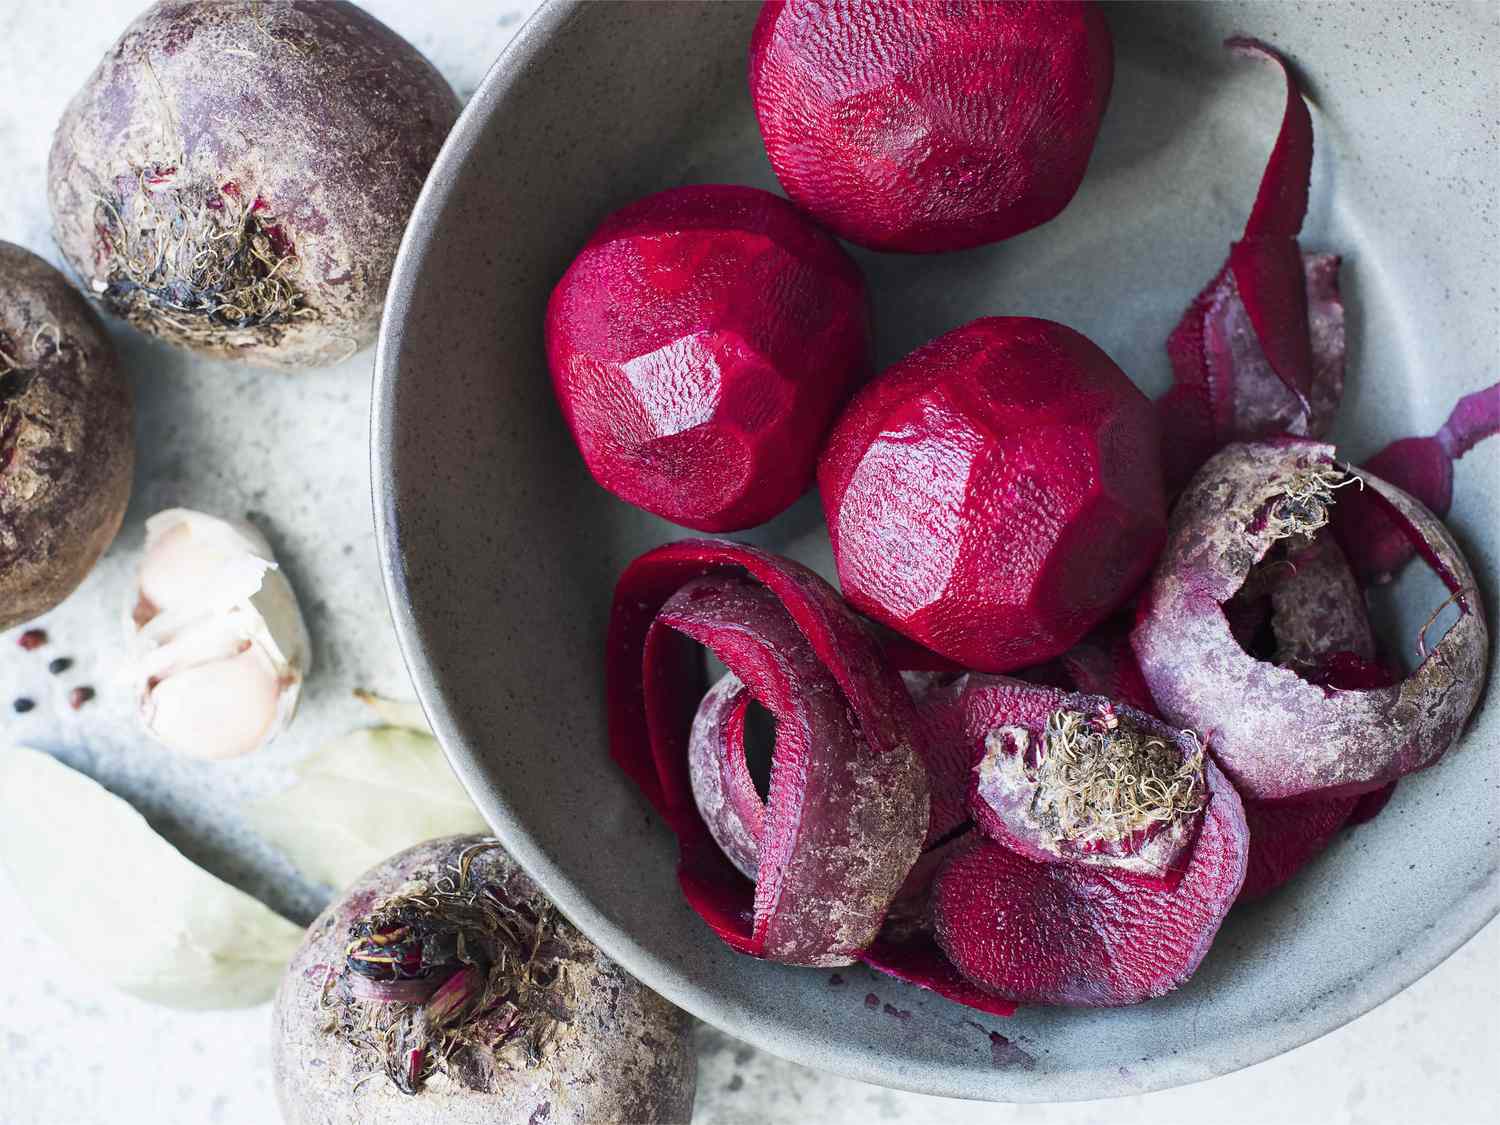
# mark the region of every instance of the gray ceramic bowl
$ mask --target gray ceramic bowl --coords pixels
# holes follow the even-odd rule
[[[1010,1100],[1059,1100],[1135,1092],[1201,1080],[1270,1057],[1344,1024],[1426,973],[1497,912],[1494,785],[1500,708],[1490,707],[1440,766],[1406,781],[1379,822],[1346,836],[1280,894],[1232,916],[1195,980],[1173,996],[1125,1010],[1031,1009],[994,1021],[859,969],[831,977],[733,955],[684,904],[674,880],[674,841],[606,757],[600,651],[612,581],[630,557],[681,532],[606,495],[588,478],[555,406],[542,352],[543,311],[551,287],[600,217],[641,194],[681,183],[730,180],[775,189],[746,95],[745,54],[755,6],[553,3],[529,22],[484,81],[441,155],[408,230],[391,290],[378,357],[372,439],[378,532],[393,614],[417,688],[455,767],[497,832],[570,918],[641,979],[696,1015],[778,1055],[869,1081],[933,1093]],[[931,258],[857,254],[872,284],[880,363],[980,314],[1033,314],[1064,321],[1095,339],[1152,394],[1167,383],[1163,341],[1189,299],[1214,272],[1243,222],[1279,119],[1282,89],[1272,68],[1226,57],[1218,42],[1236,30],[1264,36],[1295,56],[1315,98],[1318,157],[1304,246],[1343,251],[1353,347],[1340,441],[1356,459],[1395,435],[1434,430],[1457,395],[1493,379],[1497,219],[1490,145],[1496,123],[1496,11],[1387,4],[1358,9],[1321,4],[1112,6],[1118,61],[1114,96],[1085,186],[1059,220],[999,246]],[[1464,460],[1452,522],[1495,608],[1497,442]],[[815,496],[749,537],[828,569],[829,555]],[[1412,627],[1433,603],[1410,581],[1391,608]]]

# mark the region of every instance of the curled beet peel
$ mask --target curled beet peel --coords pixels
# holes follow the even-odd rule
[[[1234,614],[1252,623],[1245,637],[1235,636],[1244,648],[1266,646],[1266,657],[1298,665],[1346,688],[1358,685],[1338,681],[1339,670],[1352,662],[1362,670],[1377,668],[1384,686],[1396,680],[1376,662],[1376,648],[1361,590],[1326,528],[1307,546],[1284,558],[1257,563],[1239,594],[1224,608],[1234,633]],[[1243,800],[1250,840],[1246,877],[1238,901],[1258,899],[1283,884],[1332,843],[1338,831],[1377,816],[1395,789],[1395,783],[1358,797],[1335,796],[1272,801]],[[1155,716],[1157,712],[1129,641],[1129,629],[1113,619],[1063,656],[1059,662],[1078,691],[1104,695]]]
[[[751,187],[699,185],[658,192],[607,217],[565,273],[550,298],[546,324],[547,354],[556,394],[586,464],[600,484],[620,498],[676,523],[708,532],[754,527],[785,509],[809,487],[819,446],[839,409],[869,371],[869,323],[864,281],[857,267],[835,242],[784,200]]]
[[[1143,602],[1132,642],[1151,694],[1167,719],[1208,732],[1218,762],[1247,798],[1272,800],[1317,794],[1327,797],[1359,795],[1436,762],[1456,739],[1479,697],[1487,661],[1488,637],[1473,574],[1442,523],[1409,496],[1368,473],[1335,466],[1331,446],[1285,438],[1277,442],[1233,444],[1214,456],[1192,481],[1175,507],[1168,542]],[[1354,653],[1332,654],[1322,667],[1299,671],[1257,658],[1236,640],[1225,612],[1255,565],[1282,540],[1295,543],[1324,527],[1339,496],[1355,487],[1377,502],[1447,586],[1460,612],[1456,621],[1411,676],[1392,684],[1375,664]]]
[[[914,711],[901,679],[885,662],[868,631],[825,582],[801,566],[750,547],[722,541],[687,540],[650,551],[631,564],[617,584],[608,640],[607,691],[613,757],[641,788],[679,838],[679,880],[692,907],[736,950],[786,963],[825,966],[848,964],[872,941],[921,848],[929,824],[926,774],[914,746]],[[743,712],[751,697],[772,713],[777,723],[768,799],[761,805],[744,763]],[[699,643],[711,649],[734,674],[705,699]]]
[[[755,110],[772,166],[791,199],[845,239],[876,249],[911,252],[949,251],[1005,239],[1050,220],[1068,204],[1082,181],[1106,106],[1113,78],[1113,45],[1102,12],[1094,4],[1017,2],[939,4],[924,0],[770,0],[763,8],[750,48],[749,79]]]
[[[1462,397],[1437,433],[1429,437],[1408,437],[1391,443],[1363,464],[1365,469],[1407,492],[1439,517],[1446,515],[1452,503],[1454,463],[1479,442],[1500,432],[1500,382]],[[1376,500],[1357,495],[1347,498],[1335,512],[1333,527],[1360,576],[1366,582],[1388,582],[1400,568],[1416,554],[1410,540]]]
[[[1313,149],[1312,120],[1293,73],[1278,51],[1254,39],[1233,38],[1225,44],[1238,54],[1272,61],[1283,71],[1287,98],[1280,129],[1240,241],[1233,243],[1224,266],[1194,300],[1167,342],[1175,384],[1158,402],[1163,430],[1163,454],[1168,489],[1176,492],[1211,455],[1230,441],[1265,438],[1282,432],[1318,438],[1329,430],[1342,397],[1345,353],[1344,314],[1339,288],[1339,256],[1301,252],[1297,240],[1307,209]]]
[[[962,666],[991,672],[1020,668],[1061,654],[1125,601],[1146,575],[1165,534],[1157,429],[1150,404],[1106,354],[1084,336],[1057,323],[1032,318],[987,318],[949,332],[899,361],[858,394],[837,424],[819,463],[818,478],[842,589],[853,606]]]

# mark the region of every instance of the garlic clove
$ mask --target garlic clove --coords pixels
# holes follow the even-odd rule
[[[294,592],[276,564],[268,543],[255,528],[185,509],[170,509],[147,520],[147,541],[130,618],[141,719],[149,732],[169,748],[192,756],[217,759],[244,754],[270,742],[292,720],[310,659],[310,644]]]
[[[156,685],[147,695],[143,715],[149,729],[167,748],[192,756],[218,759],[237,756],[252,751],[267,741],[277,720],[281,685],[275,667],[263,651],[253,645],[232,656],[184,668]]]

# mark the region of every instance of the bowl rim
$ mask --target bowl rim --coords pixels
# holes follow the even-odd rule
[[[880,1086],[932,1095],[1007,1102],[1067,1101],[1145,1093],[1212,1079],[1266,1061],[1338,1029],[1401,992],[1443,962],[1500,913],[1500,878],[1485,879],[1449,912],[1442,927],[1435,926],[1333,1000],[1321,1003],[1309,1017],[1219,1036],[1163,1059],[1138,1066],[1128,1080],[1111,1068],[1072,1071],[1074,1082],[1058,1083],[1056,1075],[999,1074],[984,1065],[897,1067],[880,1055],[812,1037],[723,1002],[602,914],[566,873],[537,844],[485,772],[475,748],[467,744],[437,680],[431,656],[409,601],[397,509],[397,486],[390,456],[396,433],[395,396],[406,317],[441,216],[452,195],[457,176],[522,73],[533,65],[552,37],[585,13],[589,0],[544,0],[497,57],[466,104],[429,172],[402,237],[386,297],[374,358],[369,430],[371,494],[376,543],[384,591],[403,660],[421,704],[452,768],[497,837],[572,923],[639,980],[700,1020],[783,1059]]]

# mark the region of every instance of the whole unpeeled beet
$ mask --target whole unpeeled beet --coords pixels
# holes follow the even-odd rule
[[[927,0],[774,0],[765,4],[752,39],[749,64],[750,89],[768,155],[780,182],[795,202],[844,238],[876,250],[935,252],[977,246],[1011,237],[1056,217],[1076,193],[1085,172],[1109,96],[1113,74],[1113,45],[1102,13],[1094,4],[1015,2],[940,4]]]
[[[551,294],[546,323],[547,352],[557,397],[588,468],[603,487],[632,504],[679,524],[707,531],[737,530],[760,524],[789,506],[811,483],[817,452],[839,409],[870,371],[867,297],[860,270],[836,243],[784,200],[755,188],[701,184],[660,192],[607,217]]]
[[[853,606],[967,668],[998,673],[1059,656],[1128,599],[1149,571],[1165,536],[1166,524],[1156,418],[1150,403],[1101,349],[1077,332],[1048,320],[988,317],[934,339],[886,371],[858,395],[835,426],[819,465],[819,482],[843,592]]]

